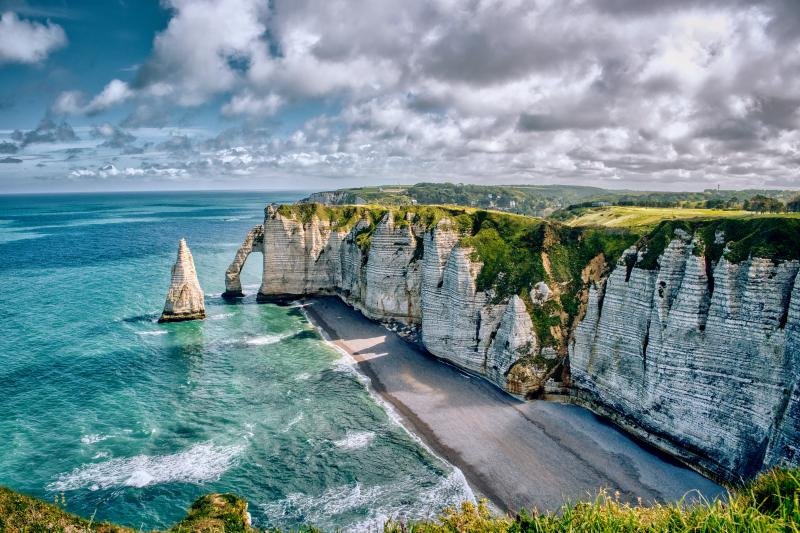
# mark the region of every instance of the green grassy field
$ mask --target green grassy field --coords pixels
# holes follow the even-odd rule
[[[685,208],[660,208],[617,206],[589,208],[576,210],[574,217],[565,219],[564,223],[572,227],[599,226],[610,228],[643,228],[652,227],[663,221],[676,220],[748,219],[761,218],[800,218],[800,213],[761,214],[740,210],[703,209]]]

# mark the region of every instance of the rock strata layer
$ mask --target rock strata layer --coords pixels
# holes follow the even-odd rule
[[[168,291],[164,309],[158,322],[172,322],[201,319],[205,318],[204,294],[198,280],[191,252],[186,244],[185,240],[181,238],[176,262],[172,268],[172,275],[170,287]]]
[[[705,471],[727,480],[751,477],[759,471],[784,463],[798,465],[800,440],[798,386],[800,347],[800,290],[798,261],[775,262],[754,257],[735,265],[722,258],[714,265],[696,251],[697,242],[689,235],[678,233],[661,256],[656,269],[626,268],[624,259],[605,281],[591,290],[585,318],[576,329],[570,351],[573,394],[627,429]]]

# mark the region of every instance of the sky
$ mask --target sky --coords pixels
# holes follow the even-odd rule
[[[0,193],[35,192],[216,189],[330,189],[360,185],[438,181],[489,184],[513,183],[590,185],[619,189],[684,190],[800,187],[800,0],[119,0],[0,0]]]

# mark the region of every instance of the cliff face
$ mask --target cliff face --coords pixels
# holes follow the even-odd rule
[[[271,206],[266,209],[261,249],[257,245],[258,226],[251,231],[226,274],[227,292],[233,295],[242,293],[238,274],[251,251],[263,251],[264,273],[258,296],[261,301],[277,300],[303,295],[337,295],[371,319],[399,322],[416,331],[421,342],[431,353],[490,380],[508,391],[522,396],[539,389],[558,364],[552,360],[535,361],[539,344],[524,302],[517,296],[493,303],[485,292],[477,290],[476,279],[482,265],[471,258],[471,249],[458,245],[462,237],[449,220],[443,218],[433,228],[388,211],[375,222],[362,217],[345,228],[316,216],[304,221],[297,217],[282,214]]]
[[[229,294],[241,294],[238,274],[250,251],[263,251],[264,273],[258,296],[261,301],[319,294],[336,295],[374,320],[405,323],[429,352],[476,374],[523,398],[540,393],[550,378],[569,384],[571,397],[605,415],[652,444],[689,463],[727,480],[748,477],[776,463],[800,463],[800,261],[760,257],[742,246],[753,240],[752,228],[731,226],[736,238],[702,227],[664,231],[624,251],[634,240],[593,230],[577,233],[504,215],[485,231],[484,213],[471,213],[465,223],[463,212],[436,217],[404,209],[336,208],[333,213],[308,206],[266,208],[264,224],[252,230],[225,276]],[[787,239],[776,238],[781,254],[786,255]],[[500,246],[509,235],[516,235],[513,247]]]
[[[799,262],[751,258],[734,265],[722,256],[715,266],[708,257],[695,254],[698,242],[679,230],[659,258],[658,268],[648,271],[623,260],[604,283],[591,290],[586,315],[576,330],[570,351],[570,364],[575,394],[635,433],[682,458],[725,479],[747,477],[783,461],[797,465],[800,436],[798,429],[798,355],[800,351],[800,286],[797,282]]]
[[[171,284],[167,294],[165,305],[159,322],[170,322],[192,320],[205,318],[204,294],[199,284],[191,252],[186,244],[185,240],[181,238],[176,262],[172,268],[172,275]]]

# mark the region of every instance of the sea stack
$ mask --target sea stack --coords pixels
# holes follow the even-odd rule
[[[174,322],[201,319],[205,318],[204,294],[198,280],[191,252],[186,243],[185,239],[181,239],[176,262],[172,268],[172,275],[171,284],[167,294],[165,305],[159,322]]]

